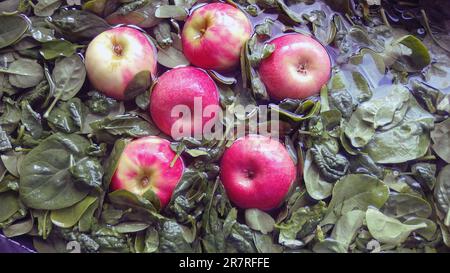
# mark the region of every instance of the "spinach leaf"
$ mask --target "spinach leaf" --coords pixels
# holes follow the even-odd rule
[[[275,223],[275,220],[268,214],[260,210],[256,209],[247,209],[245,212],[245,216],[246,224],[251,228],[254,230],[261,231],[261,233],[266,234],[272,231],[274,227]]]
[[[302,207],[293,212],[291,217],[280,224],[276,225],[276,228],[280,230],[279,241],[280,244],[293,249],[299,248],[304,246],[306,242],[304,242],[300,239],[313,232],[322,220],[327,210],[325,202],[320,201],[319,203],[311,207]]]
[[[388,66],[391,66],[395,69],[399,71],[410,72],[415,72],[420,71],[431,63],[431,58],[427,48],[425,46],[419,39],[412,35],[408,35],[403,37],[402,37],[395,41],[389,46],[386,49],[384,53],[384,60]]]
[[[130,114],[126,114],[124,115],[119,115],[112,117],[106,117],[100,120],[94,121],[90,125],[93,130],[94,135],[97,137],[98,141],[102,141],[111,143],[116,139],[120,137],[131,137],[133,138],[159,134],[159,130],[151,124],[145,120],[136,115]]]
[[[35,148],[25,156],[20,167],[20,196],[22,201],[29,207],[37,209],[60,209],[69,207],[80,201],[89,193],[90,189],[82,186],[77,183],[70,171],[71,167],[86,159],[86,150],[90,143],[83,137],[76,135],[69,135],[58,133],[45,139]]]
[[[53,210],[50,215],[50,218],[53,224],[59,227],[64,228],[68,228],[72,227],[77,224],[77,223],[81,218],[88,208],[95,202],[96,202],[97,198],[92,196],[88,196],[78,203],[70,207],[56,210]]]
[[[2,204],[2,206],[0,206],[0,227],[3,227],[4,223],[5,222],[11,217],[18,212],[21,208],[20,200],[18,198],[17,193],[16,193],[12,191],[6,191],[8,192],[0,193],[0,200]]]
[[[322,200],[330,196],[333,188],[333,184],[329,183],[321,178],[319,170],[312,158],[310,149],[306,154],[304,166],[304,180],[307,191],[309,195],[313,198],[317,200]]]
[[[30,133],[33,138],[36,139],[40,138],[42,136],[43,130],[41,118],[41,115],[33,110],[30,105],[27,101],[22,101],[21,106],[21,119],[22,123],[25,127]]]
[[[43,43],[40,52],[43,57],[47,60],[56,59],[54,58],[61,57],[69,57],[76,53],[77,49],[82,47],[84,46],[77,45],[65,40],[54,40]]]
[[[448,163],[450,163],[450,118],[447,118],[447,119],[441,122],[436,124],[434,129],[431,133],[431,139],[433,140],[433,144],[432,147],[434,151],[437,155]]]
[[[82,130],[83,123],[86,117],[86,108],[79,98],[73,98],[65,102],[59,102],[57,106],[52,109],[47,119],[49,125],[53,130],[58,131],[65,133],[74,133]]]
[[[28,28],[28,25],[24,17],[17,15],[0,15],[0,20],[2,23],[0,26],[0,49],[8,46],[16,42],[24,35]]]
[[[100,17],[90,12],[82,10],[70,9],[59,9],[57,13],[50,17],[49,23],[57,30],[63,34],[64,38],[70,41],[82,41],[94,38],[96,36],[102,32],[110,28],[109,24],[104,20]]]
[[[424,155],[427,151],[430,143],[429,130],[433,127],[434,117],[422,108],[412,96],[409,101],[409,107],[402,122],[397,126],[386,131],[381,131],[376,134],[371,142],[365,147],[364,151],[368,153],[377,163],[399,163],[404,162],[418,158]]]
[[[9,67],[5,69],[0,67],[0,73],[5,73],[9,75],[9,82],[14,86],[20,88],[26,88],[33,87],[40,83],[44,76],[44,71],[41,65],[39,65],[35,60],[20,58],[22,59],[18,59],[11,63]]]
[[[405,241],[412,231],[427,227],[427,224],[422,222],[415,224],[405,224],[394,218],[389,217],[385,215],[376,209],[370,207],[366,212],[366,220],[369,231],[374,238],[383,243],[395,245],[398,245]]]
[[[185,232],[183,228],[180,224],[172,220],[168,220],[163,222],[160,228],[158,229],[159,233],[159,244],[158,251],[164,253],[177,253],[181,252],[186,253],[192,253],[193,249],[189,243],[185,240],[184,236],[184,232]]]
[[[348,249],[349,246],[354,239],[357,233],[362,226],[365,219],[365,212],[361,210],[352,210],[342,215],[336,223],[331,235],[331,238],[335,240],[341,244],[344,249]]]
[[[68,57],[64,57],[59,59],[55,62],[55,66],[52,72],[52,78],[55,83],[55,97],[62,100],[66,101],[74,97],[81,88],[84,83],[86,76],[86,70],[84,64],[81,59],[77,54],[75,54]]]
[[[382,181],[372,176],[361,174],[350,174],[337,181],[333,189],[332,198],[329,204],[327,213],[321,224],[322,225],[332,224],[343,215],[348,212],[354,210],[362,210],[364,211],[370,206],[378,208],[382,207],[388,199],[389,195],[389,189]]]
[[[434,190],[434,197],[436,201],[436,204],[440,211],[445,215],[446,221],[446,225],[450,224],[450,220],[448,216],[449,215],[450,201],[450,165],[446,165],[440,172],[437,178],[437,181]]]
[[[47,17],[45,16],[50,16],[58,9],[61,4],[61,0],[38,0],[38,4],[33,5],[33,10],[35,15],[40,16]]]

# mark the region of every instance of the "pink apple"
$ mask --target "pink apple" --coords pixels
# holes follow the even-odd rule
[[[201,68],[215,70],[222,72],[230,71],[238,66],[239,62],[241,49],[245,42],[249,39],[252,32],[252,26],[246,15],[240,10],[228,4],[220,3],[211,3],[200,7],[194,10],[188,18],[184,26],[182,33],[182,39],[183,53],[192,64]]]
[[[331,64],[329,56],[325,48],[317,41],[311,37],[301,34],[287,34],[274,39],[269,43],[275,46],[275,51],[267,58],[262,61],[259,68],[261,78],[267,89],[269,94],[272,99],[281,100],[286,98],[299,99],[305,98],[319,93],[322,86],[327,83],[330,77],[331,69]]]
[[[173,192],[181,178],[184,170],[184,164],[182,159],[178,158],[172,167],[170,165],[176,155],[171,148],[169,141],[155,136],[151,136],[133,140],[125,148],[120,158],[115,172],[112,179],[111,186],[112,190],[124,189],[138,195],[143,195],[147,190],[152,190],[160,200],[161,208],[165,207],[169,202]]]
[[[184,132],[191,136],[202,135],[204,126],[207,122],[214,122],[218,117],[217,112],[220,108],[219,103],[219,93],[216,84],[208,74],[203,70],[195,67],[188,66],[186,67],[180,67],[169,70],[159,77],[157,82],[152,91],[151,96],[150,111],[152,119],[160,130],[166,134],[176,138],[173,132]],[[210,114],[205,113],[208,108],[214,111]],[[187,116],[183,111],[183,109],[189,110]]]
[[[237,140],[225,151],[220,163],[221,171],[220,176],[224,187],[230,200],[238,206],[242,208],[257,208],[263,210],[269,210],[278,207],[282,202],[286,196],[291,186],[296,179],[296,168],[285,147],[277,140],[261,135],[248,135]]]
[[[118,27],[106,31],[100,34],[91,41],[87,49],[85,57],[85,63],[89,79],[93,86],[107,95],[116,99],[122,100],[126,98],[125,92],[128,85],[139,72],[148,71],[154,76],[156,72],[156,49],[143,33],[135,29],[127,27]]]

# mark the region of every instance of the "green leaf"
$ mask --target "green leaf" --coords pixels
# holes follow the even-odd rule
[[[149,227],[149,224],[145,223],[137,222],[122,222],[117,225],[113,226],[113,228],[116,232],[121,233],[134,233],[145,230]]]
[[[322,220],[327,210],[326,205],[323,201],[319,201],[315,206],[309,207],[308,206],[299,208],[293,212],[290,218],[281,223],[275,226],[280,230],[279,241],[280,244],[293,249],[299,248],[304,246],[305,242],[298,240],[313,232]]]
[[[437,178],[437,181],[434,190],[434,196],[438,209],[445,215],[449,213],[450,203],[450,165],[446,165],[440,172]]]
[[[365,212],[361,210],[352,210],[342,215],[336,223],[331,235],[331,238],[335,240],[341,244],[343,248],[348,249],[349,246],[354,239],[362,225],[365,218]]]
[[[450,163],[450,118],[447,118],[447,119],[441,122],[436,124],[433,131],[431,133],[431,139],[433,140],[433,144],[432,147],[434,151],[437,155],[448,163]]]
[[[22,155],[21,153],[13,152],[15,151],[11,151],[7,153],[1,155],[1,160],[5,167],[7,169],[9,173],[16,177],[19,177],[18,165],[19,159]]]
[[[110,28],[110,26],[105,20],[98,16],[90,12],[82,10],[70,9],[59,9],[57,13],[52,16],[50,22],[51,26],[61,32],[66,39],[70,41],[83,41],[87,40],[92,39],[102,32]]]
[[[151,87],[152,83],[152,77],[150,71],[141,71],[135,75],[133,79],[127,86],[124,93],[125,99],[126,100],[134,99],[137,96],[144,93]]]
[[[38,16],[47,17],[45,16],[50,16],[59,8],[61,4],[61,0],[38,0],[37,4],[33,6],[34,14]]]
[[[50,213],[50,218],[53,224],[59,227],[64,228],[69,228],[75,226],[82,216],[86,211],[93,203],[97,201],[97,198],[92,196],[88,196],[78,203],[70,207],[62,209],[54,210]]]
[[[391,217],[407,219],[411,217],[418,217],[427,218],[431,216],[432,212],[432,208],[430,204],[426,200],[414,195],[406,193],[392,193],[381,211],[386,215]]]
[[[156,251],[159,247],[159,236],[158,232],[155,228],[151,227],[147,229],[145,236],[145,242],[144,253],[152,253]]]
[[[249,209],[245,210],[245,220],[247,225],[254,230],[259,231],[264,234],[266,234],[270,232],[274,229],[275,221],[270,215],[265,212],[258,209]]]
[[[142,196],[137,195],[130,192],[126,190],[117,190],[108,194],[108,198],[111,203],[123,207],[128,208],[132,208],[143,211],[147,212],[153,217],[157,219],[163,219],[165,218],[157,213],[157,212],[161,204],[154,202],[157,200],[150,200]]]
[[[155,12],[155,16],[158,18],[173,18],[177,20],[183,20],[187,17],[188,13],[188,11],[184,8],[180,6],[170,5],[162,5],[157,8]]]
[[[130,141],[129,139],[118,139],[114,144],[113,148],[105,162],[104,165],[103,170],[104,168],[103,185],[104,189],[108,189],[110,185],[111,181],[116,169],[121,155],[126,146]]]
[[[40,83],[44,76],[44,71],[41,65],[34,60],[21,58],[16,60],[10,64],[8,68],[0,68],[0,72],[9,74],[9,82],[14,86],[20,88],[26,88],[33,87]]]
[[[319,170],[313,162],[311,152],[310,150],[307,150],[304,166],[304,181],[308,194],[314,199],[318,200],[322,200],[330,196],[333,188],[333,184],[326,181],[321,178]]]
[[[41,119],[41,115],[33,110],[30,105],[27,101],[22,101],[21,106],[21,114],[22,112],[21,119],[22,123],[29,132],[34,139],[38,139],[42,136],[43,130]]]
[[[32,230],[34,223],[33,219],[34,218],[30,217],[25,220],[20,221],[13,224],[4,228],[3,229],[2,231],[5,236],[10,238],[20,236],[28,233]]]
[[[52,78],[55,83],[55,97],[60,99],[66,101],[70,99],[76,95],[83,85],[86,77],[86,70],[84,64],[81,59],[77,54],[75,54],[69,57],[64,57],[59,59],[55,62],[55,66],[52,72]]]
[[[388,66],[392,66],[395,70],[407,72],[417,72],[423,69],[431,63],[431,57],[426,47],[419,39],[412,35],[406,35],[393,42],[386,50],[383,55],[385,62]]]
[[[77,182],[81,184],[81,186],[86,186],[97,189],[100,189],[101,185],[102,185],[103,169],[98,159],[85,157],[79,161],[72,165],[71,165],[69,170],[73,178]]]
[[[151,124],[145,120],[136,115],[130,114],[123,115],[119,115],[112,117],[106,117],[103,119],[92,122],[90,125],[93,130],[94,136],[95,134],[99,141],[112,142],[117,138],[122,137],[133,137],[133,138],[159,134],[159,130]]]
[[[12,191],[7,191],[9,192],[0,193],[0,203],[2,204],[0,207],[0,229],[2,226],[2,222],[3,222],[7,220],[22,208],[21,207],[20,202],[16,193]]]
[[[159,246],[158,251],[164,253],[192,253],[193,250],[189,243],[184,239],[184,230],[182,226],[175,221],[172,220],[168,220],[163,222],[161,227],[159,229]]]
[[[0,26],[0,49],[8,46],[18,41],[24,34],[28,28],[28,24],[23,16],[15,15],[0,15],[0,21],[2,22]]]
[[[172,46],[165,48],[159,48],[157,55],[157,57],[158,63],[164,66],[169,68],[173,68],[178,66],[182,66],[189,65],[189,62],[181,51]]]
[[[279,245],[274,243],[272,237],[268,234],[266,234],[254,233],[254,242],[258,253],[281,253],[283,248]]]
[[[434,117],[422,108],[412,96],[409,101],[408,109],[401,123],[395,127],[386,131],[377,132],[374,136],[372,141],[367,145],[363,151],[369,154],[372,159],[378,163],[400,163],[416,159],[426,154],[429,144],[430,144],[429,129],[433,127]]]
[[[54,58],[61,57],[69,57],[76,53],[77,49],[83,46],[77,45],[65,40],[54,40],[43,43],[40,52],[43,57],[47,60],[56,59]]]
[[[389,189],[384,183],[375,177],[363,174],[349,174],[336,183],[333,189],[332,198],[329,204],[327,215],[320,225],[332,224],[343,215],[348,212],[354,210],[360,210],[365,211],[370,206],[378,208],[382,207],[389,197]]]
[[[86,117],[86,108],[79,98],[73,98],[65,102],[59,102],[57,106],[52,109],[47,119],[49,125],[52,129],[56,131],[60,131],[64,133],[72,133],[76,132],[81,131],[84,121]]]
[[[380,212],[376,209],[370,207],[366,212],[366,220],[368,229],[372,236],[377,240],[383,243],[395,245],[399,245],[405,241],[412,231],[428,227],[426,223],[410,224],[405,224],[394,218],[389,217]]]
[[[44,140],[35,148],[25,156],[20,167],[20,195],[23,202],[29,207],[37,209],[60,209],[69,207],[82,200],[89,192],[89,188],[85,187],[80,187],[70,173],[70,169],[72,165],[86,158],[85,152],[90,143],[85,138],[77,135],[67,135],[58,133],[52,135]]]

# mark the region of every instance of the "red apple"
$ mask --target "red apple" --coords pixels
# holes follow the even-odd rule
[[[216,111],[220,109],[219,102],[219,93],[216,84],[212,79],[205,71],[194,67],[189,66],[185,67],[180,67],[169,70],[159,77],[157,82],[152,91],[151,95],[150,112],[153,120],[159,129],[166,134],[178,139],[177,135],[181,130],[189,136],[202,135],[204,126],[208,122],[213,122],[218,116]],[[179,106],[188,110],[190,115],[181,117],[177,109]],[[208,108],[214,108],[213,114],[209,115],[202,114]]]
[[[139,72],[148,71],[155,76],[157,63],[156,60],[156,50],[154,46],[143,33],[135,29],[127,27],[118,27],[106,31],[100,34],[91,41],[87,49],[85,57],[85,63],[89,79],[93,86],[107,95],[116,99],[122,100],[126,98],[125,93],[127,86]]]
[[[322,86],[327,83],[330,77],[331,69],[331,65],[330,58],[325,48],[317,41],[311,37],[301,34],[287,34],[274,39],[269,43],[275,46],[274,52],[267,58],[262,61],[259,68],[259,72],[262,80],[266,87],[269,94],[272,99],[281,100],[286,98],[299,99],[305,98],[319,93]]]
[[[248,135],[237,140],[225,151],[220,163],[221,169],[220,177],[228,196],[233,203],[242,208],[255,208],[263,210],[269,210],[278,207],[283,201],[296,178],[296,168],[285,147],[277,140],[261,135]]]
[[[225,72],[236,68],[239,63],[241,49],[245,42],[250,38],[252,31],[252,26],[246,15],[240,10],[228,4],[220,3],[211,3],[200,7],[194,10],[185,23],[182,33],[182,40],[183,52],[189,61],[196,66],[206,69],[211,69],[221,72]]]
[[[178,158],[172,167],[170,165],[176,155],[171,148],[169,141],[155,136],[149,136],[131,141],[125,148],[119,159],[116,170],[113,176],[111,185],[112,190],[124,189],[138,195],[143,195],[147,190],[152,190],[160,200],[161,208],[165,207],[169,202],[173,192],[181,178],[184,170],[184,164],[182,159]]]

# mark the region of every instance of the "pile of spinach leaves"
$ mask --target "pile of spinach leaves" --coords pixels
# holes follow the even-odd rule
[[[162,211],[153,196],[138,196],[123,190],[110,192],[108,188],[120,154],[130,139],[151,135],[161,135],[148,114],[149,96],[148,86],[135,86],[126,103],[106,97],[91,87],[86,77],[83,55],[90,40],[101,32],[121,23],[136,25],[145,30],[158,47],[159,72],[189,63],[181,51],[180,30],[195,0],[2,0],[0,7],[0,228],[7,237],[28,236],[39,252],[68,252],[67,242],[77,242],[84,252],[446,252],[450,246],[450,5],[449,1],[395,0],[226,0],[245,11],[254,23],[254,33],[242,50],[240,70],[225,76],[209,70],[221,91],[221,106],[229,112],[238,104],[250,105],[267,104],[282,117],[282,139],[302,174],[279,209],[268,212],[253,209],[241,210],[230,203],[218,177],[220,156],[232,141],[200,141],[188,138],[171,144],[175,152],[186,160],[187,168],[167,207]],[[318,96],[302,100],[271,101],[258,75],[258,63],[274,51],[266,42],[272,37],[289,32],[311,33],[328,49],[333,63],[332,77]],[[255,113],[235,117],[242,122]],[[230,123],[224,120],[223,125],[231,132]]]

